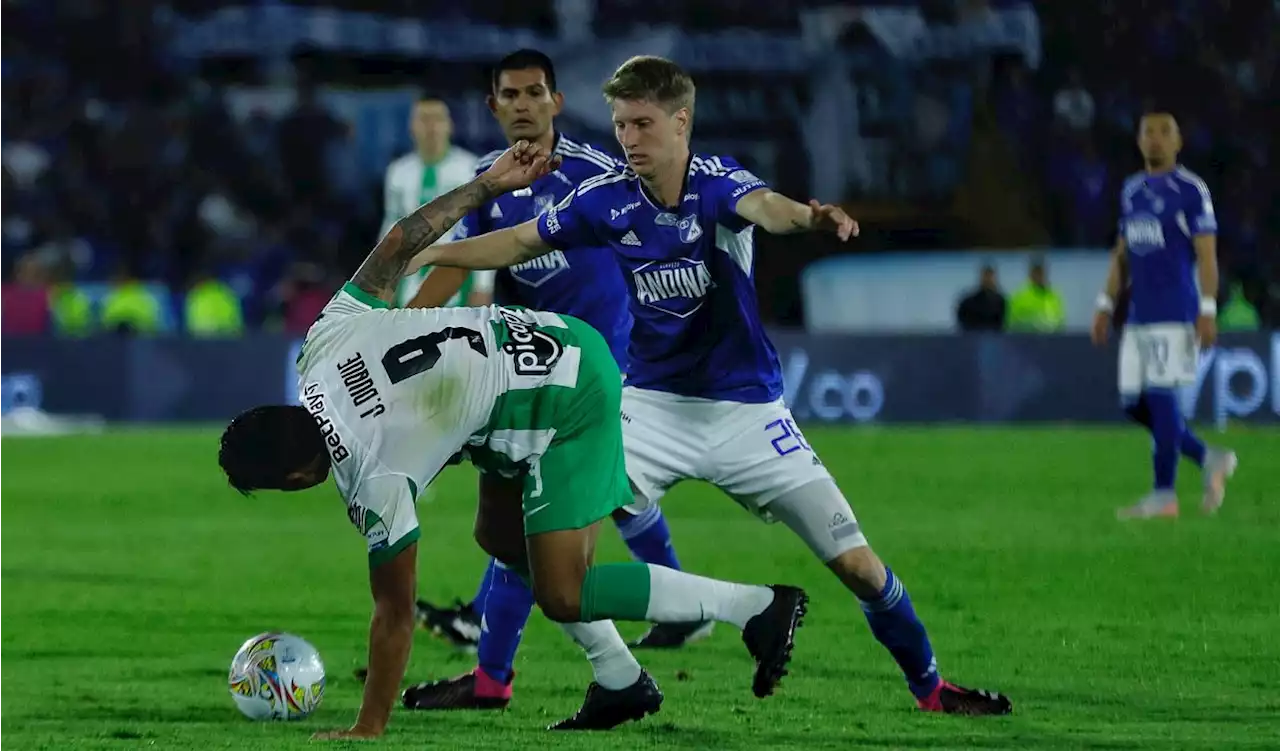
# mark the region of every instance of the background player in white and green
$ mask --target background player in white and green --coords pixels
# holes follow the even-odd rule
[[[409,123],[409,132],[414,145],[414,150],[395,159],[387,166],[384,182],[384,215],[379,237],[385,236],[398,220],[414,212],[422,205],[468,182],[475,176],[478,158],[472,153],[451,143],[453,125],[447,104],[439,99],[423,95],[412,106]],[[458,291],[444,305],[482,305],[492,302],[494,271],[468,273]],[[397,306],[406,306],[433,269],[425,267],[399,281],[393,302]],[[453,239],[454,227],[450,227],[438,242],[448,242]]]
[[[518,468],[526,477],[521,507],[479,508],[476,537],[485,551],[529,576],[538,606],[586,650],[596,677],[579,712],[553,729],[604,729],[657,711],[663,698],[654,681],[637,663],[608,618],[661,623],[712,619],[737,625],[756,664],[753,689],[758,697],[770,695],[783,675],[808,598],[799,588],[739,585],[641,563],[594,565],[594,545],[601,521],[632,499],[623,461],[619,371],[603,337],[586,324],[566,316],[502,307],[391,309],[395,285],[416,253],[437,239],[464,214],[497,195],[529,184],[556,166],[541,147],[521,141],[506,152],[483,174],[398,221],[318,318],[305,339],[299,364],[301,406],[259,406],[239,415],[223,433],[218,459],[232,486],[245,493],[258,489],[300,490],[323,483],[331,472],[353,523],[367,539],[374,610],[370,628],[369,666],[360,713],[352,728],[319,735],[324,738],[377,737],[386,728],[413,642],[419,525],[414,504],[420,492],[462,451],[495,470]]]

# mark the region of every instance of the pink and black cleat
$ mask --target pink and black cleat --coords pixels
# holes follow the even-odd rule
[[[1012,713],[1012,705],[1010,700],[1000,693],[979,689],[969,689],[941,680],[938,685],[928,697],[917,699],[918,707],[924,711],[971,716],[984,716],[1007,715]]]
[[[402,696],[402,703],[407,709],[430,710],[484,710],[505,709],[511,701],[514,673],[505,684],[491,677],[480,667],[475,667],[471,672],[444,680],[420,683],[405,689]]]

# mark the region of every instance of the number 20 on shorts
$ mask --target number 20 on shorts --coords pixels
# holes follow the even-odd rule
[[[766,436],[770,438],[770,443],[779,456],[785,456],[800,450],[812,452],[811,448],[804,438],[801,432],[792,419],[788,418],[780,418],[768,423],[765,427]]]

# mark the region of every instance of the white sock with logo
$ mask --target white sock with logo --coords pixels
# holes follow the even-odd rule
[[[730,623],[742,629],[751,618],[765,610],[774,600],[773,590],[767,587],[734,583],[709,578],[650,564],[648,568],[650,579],[649,605],[646,620],[656,623],[700,622],[710,620]]]
[[[607,690],[621,690],[636,683],[641,673],[641,667],[625,644],[612,621],[604,620],[585,623],[562,623],[561,627],[584,651],[593,668],[595,682]]]

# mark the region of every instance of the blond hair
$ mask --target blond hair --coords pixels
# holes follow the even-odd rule
[[[610,103],[615,99],[651,102],[660,106],[670,114],[682,108],[687,109],[692,117],[695,98],[695,88],[692,78],[677,64],[667,59],[655,56],[635,56],[623,63],[603,86],[603,94]]]

